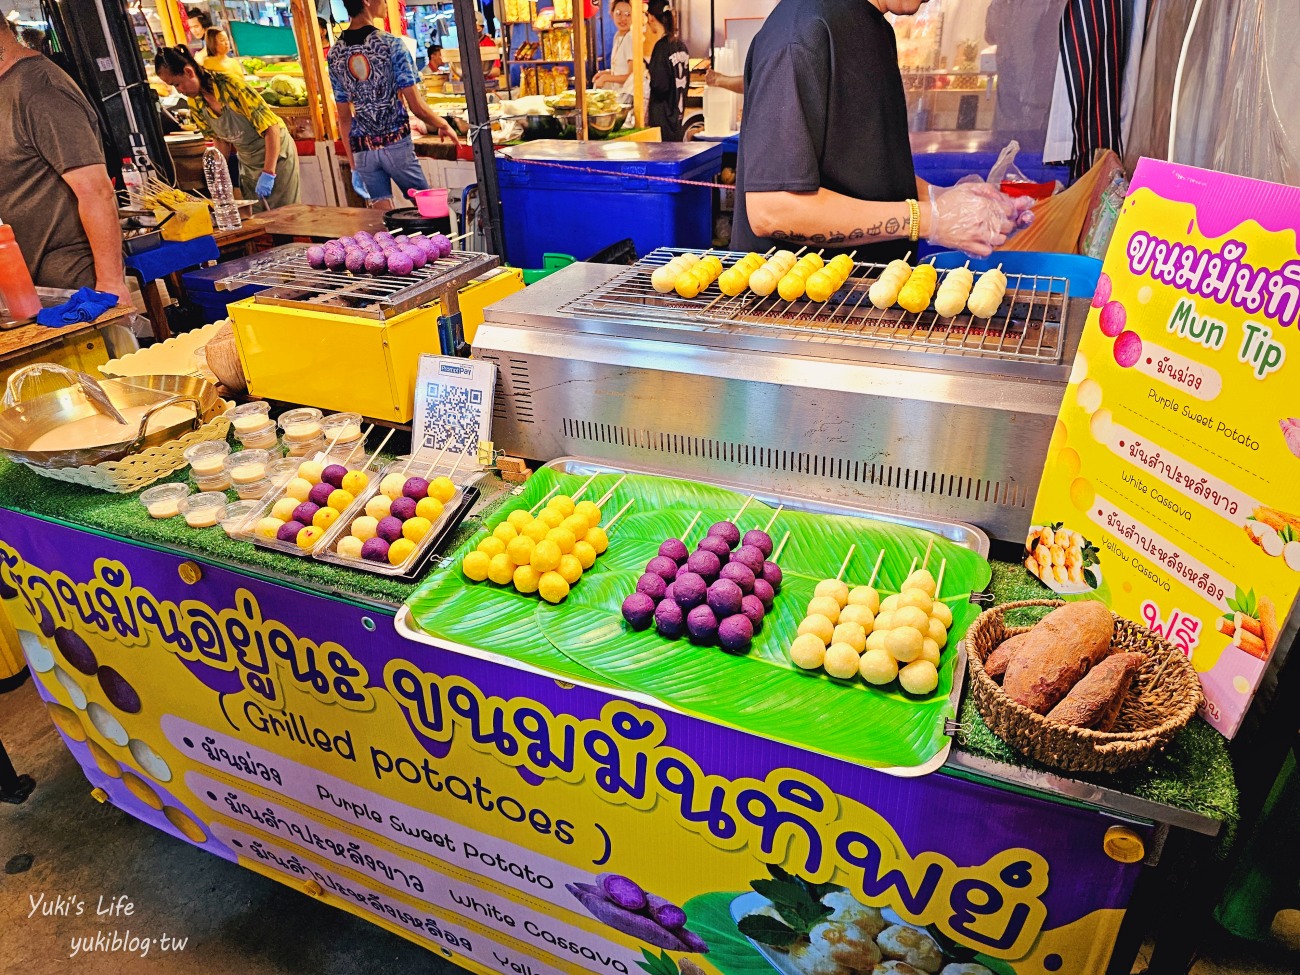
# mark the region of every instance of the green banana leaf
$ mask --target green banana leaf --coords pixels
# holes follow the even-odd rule
[[[472,584],[459,573],[459,561],[484,535],[475,536],[409,600],[415,621],[430,635],[495,651],[579,679],[645,694],[703,718],[867,765],[911,767],[924,764],[947,744],[942,725],[955,714],[949,699],[957,660],[956,645],[978,612],[967,597],[988,584],[991,568],[978,554],[928,532],[864,518],[775,510],[725,489],[645,475],[602,475],[587,486],[584,497],[596,499],[614,489],[603,510],[611,545],[559,606],[488,583]],[[698,541],[712,522],[737,517],[742,530],[770,525],[786,580],[748,655],[738,656],[630,629],[621,617],[620,606],[664,538],[688,536],[688,545]],[[939,688],[922,700],[905,693],[895,684],[879,687],[798,670],[786,653],[818,581],[839,574],[850,584],[865,584],[876,571],[875,585],[883,592],[895,591],[912,567],[927,557],[933,572],[943,567],[941,595],[954,612],[954,625],[941,659]],[[532,478],[516,503],[503,507],[490,521],[489,530],[515,509],[536,507],[557,485],[567,492],[578,491],[585,479],[544,469]]]
[[[704,959],[723,975],[773,975],[774,969],[769,963],[738,930],[736,922],[731,915],[731,903],[745,892],[711,892],[691,898],[682,906],[688,917],[687,926],[708,944],[710,950]]]

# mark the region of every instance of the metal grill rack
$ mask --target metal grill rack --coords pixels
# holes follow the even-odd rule
[[[358,274],[311,268],[305,255],[308,244],[277,249],[274,257],[259,261],[216,283],[219,290],[231,290],[250,285],[265,288],[253,297],[256,302],[300,309],[341,311],[351,315],[382,320],[396,316],[426,304],[450,291],[454,291],[499,264],[496,256],[458,250],[406,276]]]
[[[603,285],[575,299],[561,310],[622,321],[681,326],[687,322],[703,327],[740,331],[777,332],[804,340],[1049,364],[1061,362],[1068,302],[1068,279],[1033,275],[1009,275],[1005,297],[997,315],[986,321],[965,313],[942,319],[932,307],[916,315],[897,307],[879,311],[868,301],[868,289],[883,270],[882,264],[856,264],[848,281],[827,303],[816,303],[803,298],[789,303],[775,293],[764,298],[747,291],[738,297],[725,297],[715,284],[695,299],[657,293],[651,285],[652,271],[686,250],[658,249]],[[714,252],[727,268],[744,255],[730,252]]]

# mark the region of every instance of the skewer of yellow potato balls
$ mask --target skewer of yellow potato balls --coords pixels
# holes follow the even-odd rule
[[[723,294],[729,297],[736,297],[748,289],[751,275],[765,264],[767,258],[774,252],[769,250],[766,255],[750,252],[722,273],[718,280],[719,287]]]
[[[792,252],[788,250],[778,250],[759,268],[750,275],[748,286],[753,293],[761,297],[766,297],[776,291],[781,279],[794,267],[803,249],[798,252]]]
[[[784,301],[793,301],[803,296],[806,289],[806,283],[813,273],[820,270],[825,266],[821,255],[822,251],[801,256],[796,262],[782,277],[778,283],[777,292]]]
[[[969,260],[963,267],[950,269],[945,275],[937,290],[934,300],[936,315],[947,318],[959,314],[965,307],[973,286],[974,274],[969,268]]]
[[[912,267],[908,262],[911,255],[910,250],[903,258],[889,262],[875,282],[869,287],[868,296],[873,306],[880,310],[884,310],[893,306],[901,290],[908,280],[912,272]]]
[[[846,255],[837,255],[823,267],[812,274],[806,282],[805,291],[806,296],[810,301],[821,303],[828,301],[845,283],[853,272],[856,252]]]
[[[675,290],[677,280],[679,276],[691,270],[701,259],[700,255],[690,254],[682,254],[673,258],[666,264],[652,271],[651,280],[652,286],[657,293],[666,294]]]
[[[937,272],[933,263],[923,263],[915,267],[899,292],[896,300],[898,305],[910,313],[919,314],[927,308],[935,292],[937,280]]]
[[[722,261],[716,256],[706,252],[693,267],[677,276],[674,285],[677,294],[682,298],[691,299],[696,297],[710,286],[723,272]]]

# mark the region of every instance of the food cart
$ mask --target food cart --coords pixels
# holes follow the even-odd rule
[[[860,299],[884,269],[857,265],[833,308],[751,299],[740,308],[715,290],[684,299],[647,286],[674,255],[664,251],[628,269],[575,265],[489,307],[471,359],[440,363],[433,386],[494,367],[495,394],[425,418],[446,432],[491,414],[496,444],[544,463],[518,488],[498,475],[517,472],[462,431],[457,463],[418,452],[370,474],[340,526],[433,488],[411,469],[444,472],[470,504],[426,573],[384,575],[286,548],[151,516],[135,497],[104,497],[9,464],[0,470],[0,597],[53,719],[99,797],[178,837],[392,930],[474,970],[746,973],[877,970],[961,973],[1102,972],[1126,967],[1138,939],[1124,921],[1135,892],[1178,836],[1218,837],[1236,809],[1224,737],[1197,718],[1127,771],[1068,774],[1028,760],[992,734],[965,684],[970,627],[984,606],[1051,596],[1021,563],[1039,471],[1056,463],[1057,414],[1079,391],[1069,364],[1079,346],[1096,342],[1103,302],[1047,275],[1009,281],[996,318],[869,311]],[[917,693],[793,668],[787,655],[807,602],[827,580],[895,595],[922,569],[950,614],[933,689]],[[745,653],[636,627],[619,609],[669,539],[699,545],[723,524],[768,537],[777,583]],[[470,561],[548,519],[566,531],[579,569],[560,592],[518,575],[484,582]],[[298,402],[379,384],[356,354],[342,371],[258,342],[258,316],[297,312],[268,298],[240,346],[319,380]],[[567,521],[581,506],[592,555],[584,566]],[[308,273],[295,264],[287,289],[306,289]]]

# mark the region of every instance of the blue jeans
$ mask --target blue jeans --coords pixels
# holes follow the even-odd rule
[[[380,149],[353,151],[353,167],[366,191],[372,201],[392,197],[391,183],[396,183],[405,198],[409,189],[429,189],[428,185],[414,152],[412,139],[408,136],[400,141]]]

